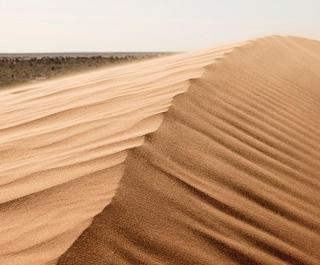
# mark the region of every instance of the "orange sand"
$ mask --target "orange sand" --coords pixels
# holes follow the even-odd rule
[[[41,83],[0,92],[0,204],[0,264],[52,264],[64,253],[58,264],[295,264],[320,264],[320,258],[320,173],[320,123],[320,42],[296,38],[271,37],[229,47],[167,57]],[[79,239],[66,251],[81,233]],[[93,222],[92,218],[103,210]]]

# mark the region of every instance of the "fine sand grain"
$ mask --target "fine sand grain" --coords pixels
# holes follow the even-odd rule
[[[0,264],[35,265],[57,263],[67,265],[142,264],[320,264],[320,103],[320,42],[298,38],[270,37],[232,46],[157,59],[12,89],[0,92]]]

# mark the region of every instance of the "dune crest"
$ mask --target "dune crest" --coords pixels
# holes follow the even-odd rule
[[[93,72],[20,87],[0,92],[0,212],[0,264],[27,264],[51,264],[56,262],[58,257],[66,251],[76,239],[92,222],[92,218],[111,202],[124,171],[124,163],[129,149],[142,145],[146,134],[156,131],[160,127],[163,118],[162,113],[168,111],[174,97],[187,91],[191,79],[200,78],[204,71],[204,67],[231,52],[237,45],[187,54],[182,54]]]
[[[130,151],[125,164],[125,171],[117,192],[111,203],[100,213],[66,253],[59,260],[59,265],[104,264],[184,264],[266,264],[270,265],[299,264],[320,264],[320,113],[320,42],[296,38],[273,37],[258,40],[242,47],[225,57],[220,63],[207,66],[201,78],[190,80],[191,86],[187,92],[176,97],[158,130],[147,136],[144,144]]]

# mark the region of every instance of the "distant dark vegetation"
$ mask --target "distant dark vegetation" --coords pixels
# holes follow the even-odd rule
[[[117,64],[127,62],[149,58],[162,55],[157,53],[147,53],[138,55],[104,56],[46,56],[42,57],[16,56],[0,56],[0,87],[6,87],[30,81],[38,81],[71,73],[76,72],[95,69],[99,67]]]

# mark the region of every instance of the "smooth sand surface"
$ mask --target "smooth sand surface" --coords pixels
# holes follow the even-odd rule
[[[228,47],[172,56],[37,84],[0,92],[0,235],[0,264],[55,264],[61,254],[58,264],[312,264],[320,264],[320,46],[320,42],[297,38],[272,37]]]

